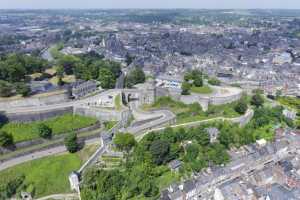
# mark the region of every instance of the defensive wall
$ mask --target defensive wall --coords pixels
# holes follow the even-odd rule
[[[30,112],[12,113],[4,113],[8,120],[8,121],[13,122],[27,122],[40,121],[55,117],[63,115],[68,113],[73,114],[73,107],[71,106],[67,106],[69,107],[65,107],[47,110],[38,111]]]
[[[37,95],[27,98],[20,98],[16,99],[12,98],[5,98],[0,99],[0,108],[4,110],[14,107],[28,107],[44,105],[50,105],[59,103],[66,102],[69,100],[69,92],[66,90],[58,90],[60,91],[55,91],[47,93],[45,93]]]

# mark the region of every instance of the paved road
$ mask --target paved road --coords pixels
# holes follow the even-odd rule
[[[124,88],[125,76],[123,72],[119,77],[116,82],[115,88],[118,89],[123,89]]]
[[[36,199],[37,200],[48,200],[52,199],[59,200],[70,200],[79,199],[78,194],[74,194],[76,193],[72,194],[55,194],[51,195]]]
[[[29,161],[45,157],[47,156],[59,154],[67,152],[67,149],[64,147],[66,146],[57,146],[59,147],[54,147],[50,149],[46,150],[41,150],[43,151],[36,152],[9,160],[2,163],[0,163],[0,171],[19,164]],[[85,143],[87,145],[94,144],[100,142],[100,138],[93,138],[95,139],[86,140]]]
[[[175,120],[176,116],[170,111],[166,110],[153,111],[149,112],[141,111],[138,107],[138,103],[135,101],[131,102],[130,103],[130,107],[134,116],[135,119],[137,119],[134,124],[134,126],[131,126],[126,129],[126,132],[128,132],[136,135],[137,136],[141,134],[145,131],[167,124]],[[139,121],[145,121],[146,119],[147,123],[139,123]]]

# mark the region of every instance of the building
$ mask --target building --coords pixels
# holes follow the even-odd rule
[[[292,110],[285,109],[284,111],[283,109],[283,115],[287,118],[293,120],[297,119],[296,118],[296,114],[298,114],[294,111],[290,111]]]
[[[54,87],[50,82],[46,81],[31,81],[29,87],[30,85],[31,92],[34,94],[45,92],[49,91],[50,90],[54,89]]]
[[[82,81],[78,81],[71,85],[71,96],[76,99],[86,96],[86,95],[91,93],[97,90],[97,85],[99,84],[95,81],[94,80],[84,81],[80,80]]]
[[[181,166],[182,165],[181,161],[177,160],[172,160],[174,161],[171,161],[168,165],[171,170],[172,171],[176,171],[177,172]]]
[[[184,195],[184,199],[197,200],[197,188],[195,182],[196,181],[190,180],[186,181],[185,181],[183,185],[183,190],[182,188]]]
[[[181,89],[181,86],[183,82],[183,78],[178,76],[174,77],[176,76],[160,75],[156,77],[156,86],[159,87],[166,88]]]
[[[220,132],[217,128],[213,127],[209,127],[211,128],[206,128],[206,130],[209,135],[210,139],[210,143],[212,143],[216,142]]]
[[[80,184],[79,179],[79,174],[76,172],[72,172],[69,176],[70,187],[72,191],[76,191],[79,192],[79,182]]]
[[[283,53],[278,55],[276,55],[273,59],[273,63],[275,64],[282,65],[286,63],[292,63],[293,58],[292,57],[290,53],[286,52]]]

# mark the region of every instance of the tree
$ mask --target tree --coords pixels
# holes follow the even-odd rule
[[[9,199],[18,193],[18,191],[24,190],[26,184],[24,184],[25,180],[25,175],[22,173],[14,173],[10,176],[6,176],[0,180],[0,199]]]
[[[209,158],[214,164],[219,165],[227,163],[230,159],[230,158],[226,151],[225,147],[221,144],[215,143],[217,144],[214,144],[209,148],[207,153]]]
[[[190,93],[191,85],[187,82],[186,81],[182,83],[182,88],[181,86],[182,91],[181,94],[184,95],[189,95]]]
[[[264,102],[264,98],[263,97],[260,93],[257,93],[253,95],[251,100],[251,104],[257,107],[261,107],[262,106]]]
[[[129,133],[117,133],[114,139],[114,143],[119,150],[124,151],[128,153],[137,143],[133,135]]]
[[[196,87],[202,87],[203,85],[203,81],[202,76],[196,76],[194,80],[194,82],[193,82]]]
[[[70,75],[74,73],[74,69],[76,66],[76,65],[80,63],[80,59],[79,58],[72,55],[66,55],[62,57],[59,60],[59,65],[60,65],[64,68],[64,72],[68,75]]]
[[[135,85],[140,83],[144,83],[146,79],[145,73],[144,72],[141,68],[135,67],[134,69],[130,71],[128,75],[126,77],[126,86],[130,88],[131,87]]]
[[[101,87],[105,89],[111,89],[115,87],[115,83],[116,81],[114,77],[114,75],[109,69],[105,68],[101,68],[99,71],[99,75],[98,79],[100,82]]]
[[[237,113],[241,114],[245,114],[248,108],[248,106],[246,102],[247,101],[245,101],[241,99],[241,100],[238,101],[234,108]]]
[[[12,92],[13,88],[11,84],[5,81],[1,80],[0,81],[0,97],[8,97],[12,95]]]
[[[38,126],[38,130],[39,136],[46,139],[50,139],[52,136],[52,129],[46,125],[44,124],[39,124]]]
[[[168,156],[170,148],[170,144],[168,142],[161,140],[155,140],[151,145],[149,150],[153,157],[154,163],[157,163],[155,164],[160,165],[167,162],[168,160],[165,159],[168,157]]]
[[[70,153],[74,153],[78,150],[79,146],[77,141],[77,137],[76,133],[72,132],[73,133],[70,133],[65,137],[64,142],[67,149]]]
[[[18,83],[16,86],[16,91],[19,95],[20,94],[24,97],[26,97],[30,95],[31,91],[31,90],[30,86],[24,83]]]
[[[186,151],[185,160],[188,162],[190,162],[196,159],[199,153],[199,148],[200,148],[198,144],[195,143],[187,145],[185,151]]]
[[[0,146],[3,147],[8,147],[12,145],[13,145],[14,142],[13,139],[12,135],[11,135],[4,131],[0,131]]]
[[[134,58],[135,57],[131,56],[128,52],[126,55],[126,60],[125,61],[127,65],[128,66],[133,62]]]

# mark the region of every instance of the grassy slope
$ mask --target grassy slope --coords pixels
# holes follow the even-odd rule
[[[72,154],[68,153],[56,156],[51,156],[21,164],[16,166],[0,172],[0,177],[4,178],[7,176],[12,176],[21,173],[25,175],[25,181],[26,185],[32,185],[35,189],[35,197],[39,197],[48,195],[53,194],[70,192],[70,188],[69,184],[68,177],[71,172],[80,168],[80,167],[96,149],[98,145],[91,145],[86,147],[82,150],[76,154]]]
[[[292,109],[294,109],[298,111],[299,113],[300,111],[300,99],[293,97],[280,97],[278,100],[281,104],[286,106]]]
[[[86,127],[94,124],[98,121],[97,120],[93,118],[75,115],[74,116],[70,114],[67,114],[62,116],[46,120],[41,122],[41,121],[29,123],[9,123],[4,125],[1,129],[2,130],[12,134],[15,142],[19,142],[39,138],[38,132],[37,128],[39,123],[44,123],[49,126],[53,130],[53,134],[60,134],[72,131],[73,129],[77,129]]]
[[[143,109],[148,110],[153,109],[166,108],[171,110],[177,117],[177,124],[185,123],[194,121],[198,121],[217,117],[226,117],[230,118],[234,117],[238,117],[239,115],[234,109],[235,102],[228,104],[217,106],[209,106],[209,108],[207,112],[205,112],[201,110],[195,110],[195,108],[191,105],[184,104],[183,102],[175,101],[170,98],[166,97],[162,97],[157,100],[153,105],[145,105],[144,104]]]

